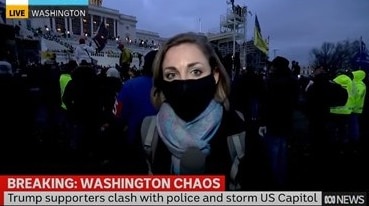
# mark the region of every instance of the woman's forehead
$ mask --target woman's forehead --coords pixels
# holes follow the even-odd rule
[[[182,43],[184,44],[177,45],[170,48],[168,50],[164,56],[163,63],[164,64],[177,64],[181,62],[181,61],[192,62],[199,62],[203,63],[207,62],[207,59],[205,55],[198,45],[191,43]]]

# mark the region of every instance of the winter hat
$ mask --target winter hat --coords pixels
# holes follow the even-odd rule
[[[145,56],[144,58],[143,73],[148,74],[152,74],[152,66],[155,59],[156,55],[158,51],[156,50],[155,50],[148,52]]]
[[[278,57],[275,57],[271,63],[272,66],[276,68],[288,68],[289,64],[289,61],[285,58],[280,56],[276,56]]]
[[[118,70],[116,68],[112,67],[113,68],[109,68],[106,72],[106,76],[108,77],[111,77],[120,78],[120,74]]]

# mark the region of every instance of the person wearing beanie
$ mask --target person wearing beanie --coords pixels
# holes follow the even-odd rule
[[[157,51],[151,51],[147,53],[144,57],[144,64],[142,68],[142,73],[143,75],[152,77],[153,73],[152,68],[152,64],[154,61],[155,57],[157,53]]]
[[[274,58],[271,63],[271,67],[269,73],[272,74],[273,77],[280,76],[288,76],[292,75],[291,71],[289,67],[289,60],[286,59],[286,58],[279,56],[278,56]]]
[[[264,137],[269,154],[274,180],[274,182],[278,188],[284,188],[287,184],[287,150],[288,140],[292,133],[293,125],[293,115],[298,99],[298,85],[297,78],[294,78],[292,72],[289,68],[289,62],[285,57],[277,56],[271,63],[271,67],[269,71],[268,79],[266,81],[266,94],[262,102],[261,117],[261,126],[259,129],[259,135]]]
[[[145,55],[144,60],[143,70],[142,71],[143,75],[134,78],[127,81],[123,86],[119,94],[116,102],[114,112],[117,118],[121,121],[122,125],[127,127],[126,143],[127,147],[124,151],[128,152],[128,157],[137,156],[132,154],[138,151],[132,151],[133,148],[132,145],[135,145],[140,138],[139,130],[142,123],[144,117],[154,115],[158,112],[157,111],[152,104],[150,97],[152,85],[152,65],[154,61],[157,51],[151,51]],[[134,159],[134,158],[127,161],[135,161],[131,164],[137,164]],[[138,169],[140,167],[132,168],[133,169]],[[136,171],[128,171],[133,173]]]
[[[100,130],[103,137],[99,143],[100,147],[99,154],[102,166],[105,166],[101,169],[114,169],[116,164],[116,157],[119,156],[117,153],[120,149],[119,144],[121,138],[120,133],[121,129],[117,124],[117,120],[114,115],[112,111],[114,107],[117,96],[122,87],[122,80],[119,71],[115,67],[111,67],[106,71],[105,75],[102,75],[100,79],[101,83],[101,101],[103,106],[103,110],[102,123],[100,126]]]
[[[105,97],[103,98],[105,103],[104,102],[104,107],[106,111],[106,113],[111,114],[111,112],[114,106],[116,98],[118,94],[122,87],[122,80],[119,71],[114,67],[110,67],[106,72],[106,76],[102,78],[103,80],[103,88],[104,92],[103,92]]]

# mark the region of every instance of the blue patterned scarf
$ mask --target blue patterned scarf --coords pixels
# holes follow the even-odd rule
[[[175,174],[180,174],[180,159],[188,147],[197,147],[207,156],[210,152],[210,147],[209,142],[215,135],[221,123],[223,112],[223,108],[221,104],[213,100],[212,100],[204,111],[200,115],[190,122],[186,122],[177,116],[171,106],[167,103],[163,103],[157,115],[157,128],[160,137],[172,154],[172,169]]]

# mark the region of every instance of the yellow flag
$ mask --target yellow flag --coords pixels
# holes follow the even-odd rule
[[[263,38],[261,33],[260,24],[259,24],[257,16],[255,16],[255,20],[254,35],[254,45],[260,50],[267,55],[268,55],[269,48],[268,44]]]

